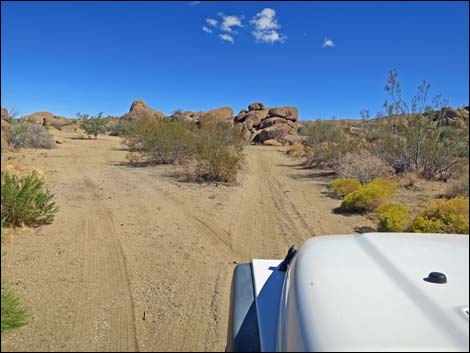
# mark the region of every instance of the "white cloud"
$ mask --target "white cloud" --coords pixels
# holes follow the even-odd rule
[[[192,6],[199,5],[200,3],[200,1],[191,1],[189,5]]]
[[[334,41],[325,37],[322,47],[324,48],[327,47],[335,47],[335,43],[333,42]]]
[[[202,30],[207,33],[212,33],[212,30],[206,26],[204,26],[203,25]]]
[[[216,19],[208,18],[207,17],[206,21],[208,24],[214,27],[217,26],[218,21]]]
[[[276,16],[276,11],[269,8],[265,8],[254,16],[250,22],[254,26],[254,30],[251,32],[257,41],[269,43],[284,42],[288,37],[282,34],[281,34],[276,30],[282,27],[278,22]]]
[[[220,26],[220,30],[231,33],[237,33],[231,28],[234,27],[243,27],[242,23],[241,21],[243,17],[231,16],[225,16],[222,12],[218,14],[222,17],[223,21]]]
[[[233,43],[234,43],[234,39],[231,35],[227,34],[219,34],[219,36],[222,40],[227,41]]]

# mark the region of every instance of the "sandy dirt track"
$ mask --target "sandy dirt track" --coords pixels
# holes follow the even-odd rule
[[[203,185],[179,181],[171,166],[138,168],[125,164],[126,151],[121,148],[119,138],[106,136],[93,140],[73,139],[76,133],[56,132],[63,143],[53,150],[34,150],[3,155],[1,164],[14,163],[40,167],[46,171],[48,187],[55,193],[60,210],[53,225],[23,231],[2,243],[2,277],[25,302],[29,313],[29,324],[2,337],[2,351],[186,351],[208,351],[223,350],[225,345],[231,277],[235,263],[245,262],[253,258],[283,258],[290,245],[300,246],[304,240],[314,235],[354,233],[372,225],[366,217],[341,215],[334,212],[340,202],[328,196],[325,186],[329,178],[318,171],[301,169],[299,161],[289,157],[282,148],[249,146],[246,150],[246,158],[236,186]]]

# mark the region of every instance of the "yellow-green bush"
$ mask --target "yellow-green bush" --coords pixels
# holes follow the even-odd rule
[[[373,211],[379,206],[383,204],[392,196],[396,193],[398,186],[394,181],[382,179],[374,179],[374,180],[349,194],[344,198],[341,204],[342,209],[349,212],[354,211]]]
[[[432,201],[429,207],[414,219],[410,227],[410,231],[420,233],[444,233],[469,234],[469,197],[458,197],[450,199],[440,199]]]
[[[338,197],[343,197],[355,191],[361,187],[361,183],[358,180],[349,178],[339,178],[341,179],[337,179],[330,182],[330,187]]]
[[[375,211],[375,214],[378,220],[378,230],[382,232],[404,232],[410,225],[411,221],[408,209],[405,205],[397,204],[387,204],[378,207]]]

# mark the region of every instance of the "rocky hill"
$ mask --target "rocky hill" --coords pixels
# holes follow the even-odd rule
[[[166,115],[161,112],[147,106],[144,100],[138,99],[140,100],[135,100],[132,104],[128,113],[124,114],[121,118],[125,120],[132,121],[157,117],[163,117]]]

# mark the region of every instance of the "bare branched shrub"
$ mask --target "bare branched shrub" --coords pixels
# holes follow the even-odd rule
[[[358,152],[348,153],[340,157],[337,164],[334,168],[340,178],[350,178],[358,180],[363,184],[367,183],[376,178],[388,178],[393,172],[392,168],[384,161],[366,150],[363,150]]]
[[[41,148],[50,149],[56,147],[56,143],[54,138],[45,127],[37,124],[24,121],[16,121],[12,120],[8,130],[8,144],[16,148]]]

